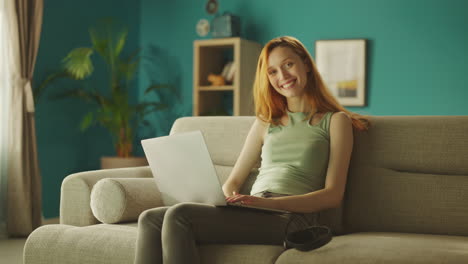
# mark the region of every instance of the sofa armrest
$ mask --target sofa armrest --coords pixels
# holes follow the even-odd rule
[[[63,180],[61,188],[60,211],[60,223],[63,224],[78,226],[85,226],[100,223],[93,215],[90,204],[90,197],[93,186],[100,180],[106,178],[148,178],[153,176],[149,166],[141,167],[123,168],[99,170],[76,173],[68,176]]]

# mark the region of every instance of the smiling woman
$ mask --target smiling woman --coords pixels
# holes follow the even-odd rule
[[[285,36],[271,40],[262,49],[257,65],[256,76],[253,87],[256,111],[256,118],[248,133],[241,151],[229,176],[222,187],[226,202],[289,212],[285,214],[275,214],[216,207],[209,205],[193,203],[180,203],[173,206],[150,209],[142,213],[139,218],[135,260],[135,264],[158,263],[202,263],[197,250],[197,243],[256,244],[281,245],[286,241],[301,242],[288,234],[302,234],[293,232],[301,228],[294,219],[303,219],[307,225],[318,225],[321,211],[339,206],[344,196],[348,168],[353,145],[353,128],[366,131],[369,126],[368,118],[351,112],[342,107],[327,90],[309,53],[300,41],[292,37]],[[241,188],[247,180],[259,159],[261,164],[249,194],[240,193]],[[329,231],[326,240],[320,239],[320,246],[330,241]],[[312,233],[305,229],[308,238],[315,241]],[[308,244],[300,250],[314,248]],[[295,223],[292,231],[289,228],[291,222]]]

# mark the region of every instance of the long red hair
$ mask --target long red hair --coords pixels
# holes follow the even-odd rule
[[[267,71],[268,65],[268,58],[272,50],[277,47],[289,47],[308,65],[311,71],[307,73],[307,83],[305,89],[305,95],[307,100],[313,108],[316,108],[318,112],[344,112],[351,118],[353,127],[359,130],[367,130],[370,125],[369,117],[355,113],[349,111],[342,106],[340,104],[327,88],[320,75],[310,54],[304,46],[298,39],[288,36],[283,36],[271,40],[264,46],[259,57],[253,89],[256,115],[260,119],[266,122],[277,125],[279,122],[279,118],[286,114],[287,108],[287,102],[285,97],[277,92],[270,84]],[[310,119],[314,113],[310,113],[308,117]]]

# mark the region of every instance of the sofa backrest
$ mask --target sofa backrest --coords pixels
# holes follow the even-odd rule
[[[468,174],[468,116],[372,116],[371,120],[372,126],[367,132],[354,132],[355,139],[344,203],[344,224],[346,232],[373,231],[382,231],[458,235],[468,235]]]
[[[177,119],[173,125],[170,134],[185,132],[196,130],[201,130],[205,139],[209,153],[214,164],[221,183],[225,183],[240,153],[248,133],[256,117],[250,116],[224,117],[213,116],[207,117],[202,116],[200,117],[185,117]],[[255,179],[256,175],[254,170],[251,176],[242,189],[244,193],[248,193]],[[259,164],[258,162],[257,169]]]
[[[320,222],[331,227],[335,234],[364,231],[382,231],[468,235],[468,208],[468,116],[371,116],[371,129],[365,132],[354,131],[354,144],[344,201],[341,207],[324,211],[320,216]],[[187,117],[176,120],[170,134],[195,130],[202,130],[221,183],[226,180],[241,150],[248,132],[254,121],[254,117]],[[241,193],[248,193],[257,173],[254,170],[251,176],[242,189]]]

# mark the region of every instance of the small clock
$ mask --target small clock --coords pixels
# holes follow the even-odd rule
[[[205,19],[200,19],[197,24],[196,27],[196,31],[199,36],[202,37],[206,36],[209,33],[210,29],[210,23]]]

